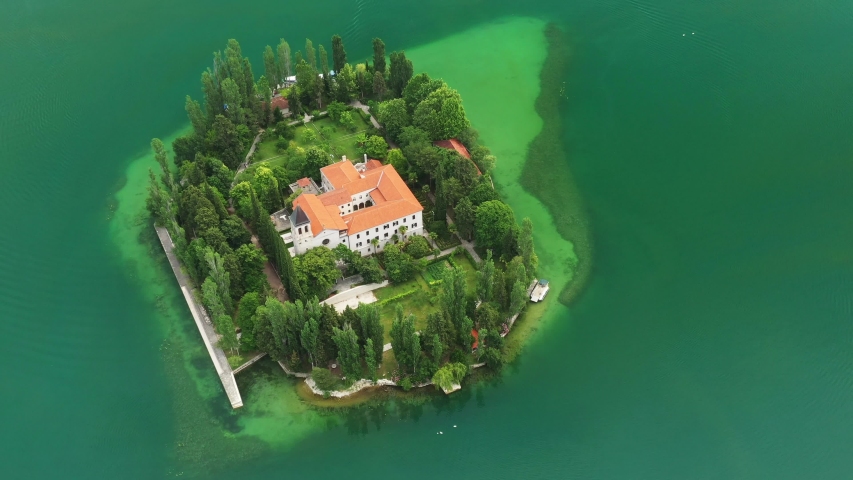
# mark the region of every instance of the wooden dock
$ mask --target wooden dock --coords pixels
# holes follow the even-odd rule
[[[173,251],[174,245],[167,230],[162,227],[155,227],[159,238],[195,322],[231,405],[235,409],[243,406],[241,396],[232,370],[225,354],[216,344],[218,337],[203,307],[197,302],[191,285],[188,278],[182,271],[179,263]]]

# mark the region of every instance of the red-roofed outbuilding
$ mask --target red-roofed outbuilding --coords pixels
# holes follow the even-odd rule
[[[453,138],[455,139],[442,140],[432,143],[436,146],[441,148],[456,151],[460,155],[467,159],[471,160],[471,155],[467,149],[464,144],[457,139]],[[482,174],[478,166],[472,161],[472,162],[477,170],[478,174]]]

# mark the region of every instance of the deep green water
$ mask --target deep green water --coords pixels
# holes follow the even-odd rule
[[[853,9],[851,2],[743,1],[709,2],[668,0],[548,2],[333,0],[308,3],[195,1],[55,2],[38,0],[0,4],[0,226],[0,353],[6,362],[0,390],[0,470],[5,478],[159,478],[179,475],[206,478],[391,478],[567,478],[590,479],[849,478],[853,467],[853,176],[853,51],[850,47]],[[484,140],[502,155],[496,180],[520,215],[536,216],[538,245],[546,274],[565,281],[564,259],[572,253],[534,199],[516,187],[524,148],[543,120],[532,111],[546,44],[538,30],[554,20],[567,31],[573,53],[559,110],[566,158],[552,159],[570,166],[587,205],[594,238],[593,280],[569,310],[552,302],[532,343],[499,381],[420,402],[396,402],[330,414],[305,408],[276,369],[264,363],[240,378],[247,409],[231,412],[141,212],[139,185],[150,163],[144,158],[150,137],[171,137],[184,127],[183,95],[197,95],[199,74],[227,38],[238,38],[259,76],[261,49],[284,35],[296,49],[306,35],[317,43],[341,32],[351,57],[367,56],[370,37],[380,34],[391,49],[403,47],[459,89]],[[543,198],[565,187],[556,183],[533,194]]]

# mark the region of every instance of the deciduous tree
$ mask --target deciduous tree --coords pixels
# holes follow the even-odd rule
[[[461,98],[457,91],[448,87],[443,87],[432,92],[416,107],[413,118],[413,124],[417,127],[422,129],[434,140],[450,139],[455,137],[470,125],[465,114]]]
[[[231,317],[227,315],[219,315],[215,321],[218,332],[220,336],[218,344],[223,350],[234,352],[239,350],[239,342],[236,335],[234,326]]]
[[[353,382],[361,377],[361,358],[357,335],[350,325],[345,325],[343,329],[333,328],[333,340],[338,350],[338,356],[344,375],[349,382]]]
[[[291,52],[289,44],[284,39],[280,39],[277,49],[277,63],[279,75],[276,78],[278,84],[282,84],[287,77],[293,75],[292,67]]]
[[[491,250],[487,250],[487,254],[485,260],[483,260],[477,273],[478,283],[478,296],[482,302],[489,302],[493,300],[494,286],[494,276],[495,268]]]
[[[232,121],[222,115],[217,115],[214,120],[211,129],[208,133],[207,140],[208,147],[212,153],[224,163],[229,168],[233,170],[241,163],[243,146],[238,136],[237,129]]]
[[[530,281],[535,277],[538,266],[538,258],[534,250],[533,237],[533,224],[530,218],[525,217],[522,221],[522,227],[518,237],[518,249],[523,261],[527,275],[526,281]]]
[[[527,302],[527,283],[519,279],[513,285],[510,296],[510,314],[515,315],[521,312]]]
[[[317,247],[309,250],[304,254],[294,258],[293,262],[295,274],[302,291],[309,298],[313,296],[320,298],[326,298],[329,290],[340,275],[340,271],[336,268],[336,257],[332,251],[324,247]]]
[[[377,135],[370,135],[364,145],[363,150],[370,158],[379,159],[384,159],[388,153],[388,145],[384,138]]]
[[[384,328],[381,323],[379,309],[375,304],[360,304],[357,310],[357,313],[360,319],[362,333],[367,339],[371,339],[374,347],[373,353],[376,364],[381,364],[384,342]]]
[[[217,292],[227,314],[233,313],[233,308],[231,300],[230,285],[230,276],[224,267],[223,260],[219,253],[215,252],[209,247],[205,252],[205,260],[208,267],[209,277],[217,284]]]
[[[210,318],[214,319],[226,313],[220,297],[216,283],[212,278],[207,277],[202,285],[202,301],[209,314]]]
[[[503,251],[503,243],[506,236],[514,228],[516,228],[513,212],[509,206],[503,202],[498,200],[491,200],[482,204],[477,208],[475,224],[475,236],[477,245],[483,248],[492,249],[496,251]]]
[[[466,286],[464,273],[461,268],[455,266],[445,270],[443,277],[441,297],[442,310],[446,316],[455,327],[457,331],[464,330],[464,321],[466,318]]]
[[[454,384],[460,384],[463,379],[468,373],[468,366],[462,363],[454,362],[456,363],[450,363],[440,368],[433,376],[432,381],[437,389],[441,389],[448,390],[452,388]]]
[[[283,203],[278,181],[270,169],[264,166],[257,167],[252,182],[252,186],[262,204],[268,212],[273,212],[281,208]]]
[[[355,71],[349,64],[345,64],[337,73],[336,78],[336,95],[338,100],[344,102],[348,103],[358,94],[358,90]]]
[[[397,141],[404,128],[410,125],[410,120],[409,113],[406,107],[406,102],[402,99],[392,99],[379,104],[378,115],[378,120],[384,127],[387,134],[393,141]]]
[[[311,318],[306,321],[301,331],[300,338],[301,344],[303,348],[308,354],[312,367],[315,365],[315,360],[317,356],[317,352],[319,336],[319,325],[316,319]]]
[[[305,48],[305,57],[309,65],[316,71],[317,69],[317,60],[315,50],[312,42],[310,39],[306,39]]]
[[[275,86],[280,82],[280,70],[275,58],[275,54],[271,46],[267,45],[263,53],[264,69],[266,78],[270,80]]]
[[[416,261],[408,254],[402,251],[399,245],[391,244],[387,244],[384,251],[386,271],[390,280],[395,283],[401,283],[411,279],[417,271],[418,266]]]
[[[257,310],[260,305],[258,292],[251,291],[243,295],[239,302],[238,313],[236,319],[237,323],[240,327],[242,332],[241,339],[241,344],[245,350],[254,350],[256,346],[254,339],[254,328]]]

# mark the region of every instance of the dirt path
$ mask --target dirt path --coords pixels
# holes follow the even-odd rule
[[[264,266],[264,272],[267,278],[269,284],[276,298],[282,302],[289,300],[286,290],[279,276],[270,261],[267,261]],[[254,246],[259,249],[262,250],[260,243],[256,236],[252,235],[251,240]]]

